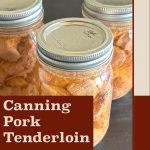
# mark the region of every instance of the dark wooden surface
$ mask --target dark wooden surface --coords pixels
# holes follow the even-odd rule
[[[117,101],[113,102],[112,109],[110,124],[110,127],[104,139],[95,149],[96,150],[132,150],[132,96],[131,91],[128,95],[121,99]],[[45,10],[45,23],[56,19],[70,17],[82,17],[81,12],[81,8],[82,0],[43,0],[43,2]]]

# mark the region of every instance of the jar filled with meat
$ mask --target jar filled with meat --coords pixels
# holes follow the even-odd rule
[[[38,94],[33,79],[34,74],[33,70],[37,61],[35,56],[36,52],[36,42],[35,44],[36,37],[35,35],[38,29],[42,26],[43,14],[42,0],[8,0],[10,1],[5,0],[1,0],[0,3],[0,96],[29,96]]]
[[[113,36],[110,30],[106,26],[102,24],[98,21],[94,21],[87,19],[71,18],[67,18],[54,21],[43,26],[39,32],[37,36],[37,41],[38,45],[37,52],[37,56],[39,61],[35,69],[35,73],[39,76],[36,76],[37,89],[39,89],[40,96],[93,96],[94,110],[94,145],[98,144],[102,140],[108,129],[112,98],[112,69],[110,64],[113,52]]]
[[[114,49],[115,49],[112,62],[113,72],[114,73],[113,80],[113,100],[118,99],[124,96],[131,90],[132,86],[132,56],[133,58],[132,51],[133,51],[132,46],[132,0],[123,0],[125,1],[115,0],[110,1],[104,0],[84,0],[83,6],[82,9],[82,13],[85,18],[89,18],[94,19],[101,21],[111,29],[114,35]]]

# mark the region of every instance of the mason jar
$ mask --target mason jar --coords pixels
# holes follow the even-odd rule
[[[97,21],[92,21],[88,19],[70,18],[65,18],[67,19],[62,19],[51,22],[43,26],[40,30],[37,35],[37,41],[38,45],[37,52],[38,62],[35,68],[35,74],[37,74],[36,78],[35,78],[40,96],[93,96],[94,110],[93,108],[94,120],[94,145],[100,142],[106,133],[109,126],[109,120],[111,107],[112,97],[112,70],[110,62],[112,57],[113,51],[113,36],[110,30],[104,25]]]
[[[112,66],[114,75],[113,76],[113,100],[118,99],[124,96],[131,90],[132,86],[132,60],[133,54],[132,56],[133,51],[132,44],[132,0],[123,0],[125,1],[115,0],[110,1],[104,0],[98,0],[100,1],[94,0],[84,0],[83,6],[82,9],[82,13],[85,18],[89,18],[98,20],[102,22],[109,27],[112,31],[114,35],[114,53],[112,61]]]
[[[23,95],[25,96],[38,95],[34,81],[32,80],[34,74],[33,70],[35,66],[37,60],[35,55],[36,47],[35,38],[36,40],[36,33],[39,28],[43,25],[43,13],[42,0],[5,0],[1,0],[0,3],[0,66],[1,64],[0,71],[0,96],[14,96],[12,95],[19,96]]]

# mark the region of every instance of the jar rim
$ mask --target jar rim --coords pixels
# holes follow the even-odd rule
[[[130,0],[122,1],[121,4],[119,0],[114,0],[115,2],[119,2],[120,4],[121,5],[116,5],[116,3],[111,2],[108,4],[107,5],[108,1],[98,0],[100,1],[94,0],[84,0],[83,5],[82,3],[82,8],[86,13],[95,18],[107,21],[121,21],[119,22],[131,21],[132,19],[132,1]],[[126,1],[126,5],[123,5],[122,2],[125,3]]]
[[[111,21],[99,19],[89,15],[90,14],[87,14],[82,8],[82,14],[84,18],[87,18],[97,20],[102,22],[108,27],[112,30],[132,30],[132,22],[133,20],[121,22],[119,21]]]
[[[110,60],[111,60],[113,51],[113,35],[111,31],[104,25],[98,21],[94,21],[89,19],[79,18],[67,18],[63,19],[59,19],[55,21],[51,22],[47,24],[42,27],[37,35],[37,41],[38,45],[37,52],[38,57],[47,64],[51,66],[57,67],[61,69],[70,70],[85,70],[96,67],[97,66],[102,65]],[[96,43],[93,43],[93,39],[94,41]]]
[[[0,28],[15,28],[28,26],[32,24],[33,24],[39,20],[43,17],[44,12],[42,4],[42,0],[33,0],[31,1],[27,0],[28,4],[28,5],[24,2],[23,1],[13,0],[14,2],[14,3],[18,1],[19,3],[18,7],[17,4],[14,5],[9,8],[8,9],[6,5],[7,3],[5,1],[1,4],[3,4],[1,9],[0,10]],[[11,2],[12,4],[12,1]]]

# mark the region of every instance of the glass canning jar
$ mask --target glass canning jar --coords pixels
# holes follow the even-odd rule
[[[113,100],[118,99],[122,97],[128,93],[131,90],[132,86],[132,34],[132,0],[123,0],[125,1],[115,0],[110,1],[104,0],[98,0],[100,1],[94,0],[84,0],[83,6],[82,9],[82,13],[85,18],[89,18],[99,20],[109,27],[112,31],[114,35],[114,53],[112,61],[112,66],[114,75],[113,78]]]
[[[22,95],[27,96],[36,95],[38,94],[33,80],[33,70],[37,61],[36,56],[36,42],[35,42],[37,30],[43,25],[43,13],[42,0],[13,0],[9,1],[5,0],[1,0],[0,9],[0,67],[0,96],[20,96]]]
[[[39,62],[37,64],[35,68],[35,74],[37,75],[35,78],[37,84],[37,88],[41,96],[93,96],[94,102],[94,146],[100,142],[104,136],[108,128],[109,124],[109,120],[111,107],[112,97],[112,86],[111,82],[112,76],[112,70],[110,62],[112,57],[113,51],[113,36],[110,30],[104,25],[97,21],[92,21],[88,19],[74,18],[65,18],[67,19],[62,19],[51,22],[43,26],[37,35],[37,44],[38,42],[37,54]]]

